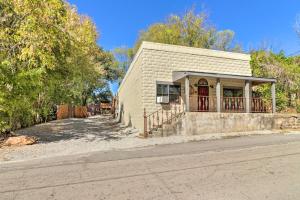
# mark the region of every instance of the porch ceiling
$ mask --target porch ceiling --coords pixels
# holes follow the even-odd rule
[[[187,76],[193,76],[210,77],[224,79],[228,79],[245,80],[252,81],[253,85],[255,85],[265,83],[272,83],[276,82],[276,79],[274,78],[263,78],[248,76],[244,76],[234,75],[215,73],[198,72],[190,71],[173,71],[172,76],[174,82],[179,80]]]

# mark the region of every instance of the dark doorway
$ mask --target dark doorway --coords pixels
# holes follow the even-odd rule
[[[200,79],[198,82],[198,111],[207,112],[209,109],[209,88],[208,83],[206,79]]]

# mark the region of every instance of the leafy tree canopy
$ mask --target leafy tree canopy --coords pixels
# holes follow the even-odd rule
[[[251,64],[253,76],[260,77],[269,77],[277,79],[276,87],[276,91],[277,107],[279,111],[284,110],[289,107],[293,107],[293,99],[300,98],[300,56],[290,57],[286,57],[283,51],[277,54],[269,51],[260,50],[258,51],[253,51],[251,54]],[[271,99],[270,86],[271,85],[268,84],[257,87],[255,90],[267,99]]]
[[[74,104],[85,105],[93,96],[94,91],[98,88],[106,88],[108,80],[118,79],[117,68],[115,64],[114,58],[111,53],[103,51],[97,44],[98,35],[94,23],[86,16],[79,15],[75,7],[71,6],[63,0],[0,0],[0,131],[26,126],[38,122],[42,120],[46,120],[53,106],[64,103],[70,103]]]
[[[170,15],[165,22],[152,24],[145,30],[141,31],[138,39],[134,47],[134,52],[136,52],[143,40],[144,41],[148,41],[162,43],[195,47],[213,49],[229,51],[241,51],[240,46],[234,42],[234,32],[231,30],[223,30],[219,31],[213,26],[208,23],[207,16],[204,12],[196,13],[194,9],[189,9],[183,16],[175,15]]]
[[[141,31],[137,40],[133,48],[125,48],[123,47],[115,49],[114,53],[118,62],[118,65],[122,75],[124,76],[135,54],[143,41],[146,41],[162,43],[186,46],[219,50],[241,52],[241,47],[234,40],[234,32],[231,30],[223,30],[219,31],[213,26],[208,23],[207,15],[204,12],[196,13],[193,8],[186,12],[183,16],[177,15],[170,15],[165,22],[156,23],[151,25],[145,30]]]

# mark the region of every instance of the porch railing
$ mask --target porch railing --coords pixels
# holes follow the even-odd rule
[[[265,99],[254,97],[253,99],[252,97],[251,106],[251,111],[254,113],[265,113],[272,112],[272,100]]]
[[[206,96],[194,95],[190,95],[190,109],[188,109],[192,112],[216,112],[217,110],[217,100],[216,96]],[[244,97],[221,97],[221,112],[246,112],[246,98]],[[261,98],[260,98],[255,97],[250,99],[250,111],[254,113],[263,113],[272,112],[272,101]]]
[[[163,128],[164,123],[165,124],[169,124],[176,120],[184,111],[183,105],[181,104],[167,104],[169,105],[164,105],[163,108],[161,108],[156,111],[149,114],[147,112],[145,108],[144,111],[144,137],[148,137],[149,134],[152,134],[152,132],[158,130],[159,128]]]
[[[190,95],[190,111],[193,112],[216,112],[217,110],[216,106],[217,104],[217,100],[216,96],[208,96],[194,95]]]
[[[246,102],[244,97],[222,97],[221,100],[222,111],[225,112],[245,112],[245,102]]]

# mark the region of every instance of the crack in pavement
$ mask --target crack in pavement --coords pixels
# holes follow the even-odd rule
[[[119,176],[106,178],[94,179],[80,181],[76,181],[68,183],[57,184],[53,185],[43,186],[32,187],[20,189],[16,189],[0,191],[0,194],[3,194],[13,192],[27,191],[48,188],[60,187],[64,186],[77,185],[87,183],[100,182],[114,180],[124,179],[143,176],[152,175],[153,172],[149,172],[147,173],[138,173],[133,175]],[[154,172],[157,174],[161,174],[173,172],[185,171],[189,170],[198,169],[209,167],[219,167],[217,166],[236,164],[248,162],[253,161],[258,161],[268,159],[287,157],[291,156],[300,155],[300,151],[295,153],[284,154],[273,156],[266,156],[258,158],[239,160],[240,161],[226,162],[218,163],[192,167],[183,168],[170,170],[165,170]]]
[[[288,145],[300,143],[299,141],[293,141],[295,142],[287,141],[283,141],[285,142],[281,142],[274,144],[267,144],[263,143],[256,146],[249,146],[239,145],[234,147],[234,148],[230,147],[218,148],[206,150],[200,153],[199,154],[199,150],[192,151],[185,153],[179,153],[175,155],[164,154],[160,155],[140,156],[135,156],[127,158],[115,159],[111,159],[96,161],[89,161],[86,156],[82,156],[82,161],[64,163],[64,162],[57,164],[28,167],[22,167],[11,169],[13,168],[8,167],[0,169],[1,169],[0,174],[11,171],[31,170],[32,169],[41,169],[55,167],[67,166],[71,166],[79,164],[93,164],[110,162],[117,161],[133,160],[137,159],[146,158],[158,158],[176,156],[191,155],[195,155],[207,153],[216,153],[228,151],[242,150],[253,149],[269,147],[284,145]],[[22,162],[13,162],[11,163],[0,163],[0,168],[1,166],[2,165],[6,165],[20,163]],[[72,155],[70,156],[74,156],[76,155]],[[79,156],[81,155],[80,153]],[[65,156],[60,156],[63,157]]]

